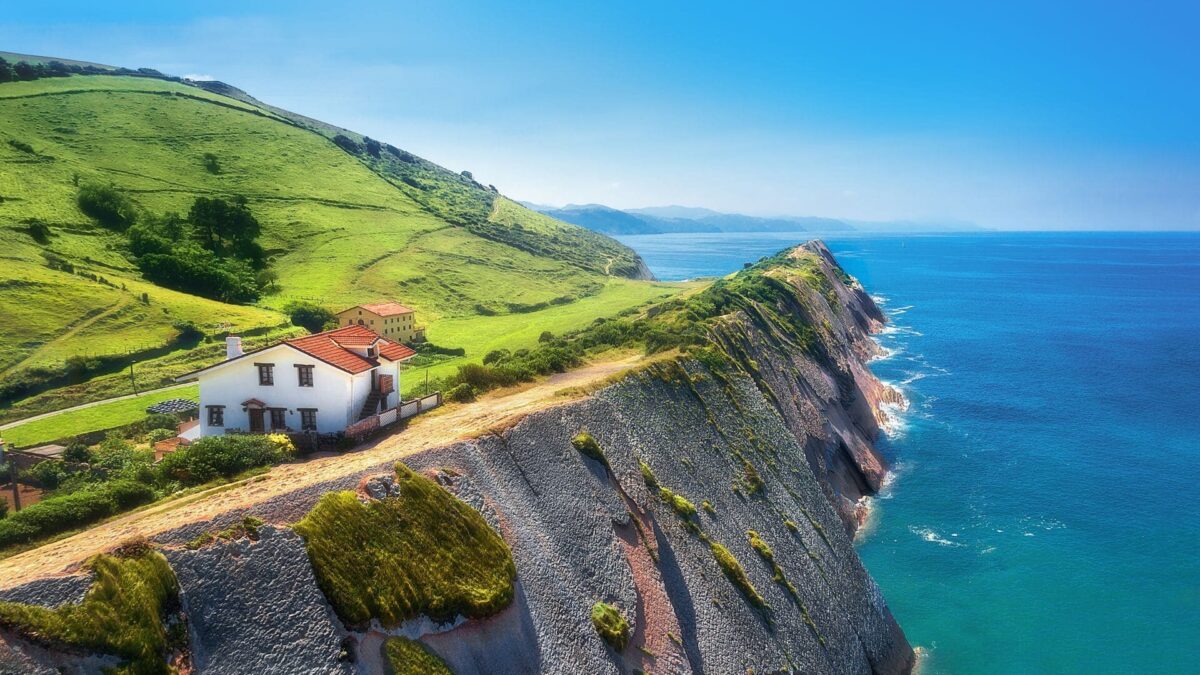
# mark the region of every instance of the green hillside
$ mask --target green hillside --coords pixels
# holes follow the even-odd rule
[[[494,347],[518,348],[536,343],[538,327],[559,332],[677,292],[681,286],[637,280],[645,268],[631,250],[608,238],[525,209],[464,174],[453,173],[392,146],[260,104],[243,95],[240,100],[183,83],[147,77],[77,75],[0,84],[0,306],[9,327],[0,333],[0,381],[44,376],[43,370],[58,372],[54,390],[3,402],[0,421],[130,391],[126,354],[136,357],[140,389],[155,385],[219,355],[218,337],[231,330],[268,339],[297,331],[280,310],[292,300],[312,301],[334,310],[360,302],[397,299],[414,307],[439,347],[464,347],[467,360],[477,360]],[[233,305],[164,288],[144,280],[130,253],[125,235],[97,225],[76,206],[81,185],[110,185],[149,217],[187,213],[197,197],[244,198],[263,230],[259,240],[278,279],[254,305]],[[72,356],[107,357],[68,374],[74,386],[61,390],[63,362]],[[179,336],[188,322],[200,328],[203,338]],[[463,359],[437,360],[435,377]]]

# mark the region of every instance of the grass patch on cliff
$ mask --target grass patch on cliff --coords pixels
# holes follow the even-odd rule
[[[454,675],[442,659],[431,651],[421,642],[400,636],[388,638],[384,645],[384,651],[386,671],[389,675]]]
[[[765,608],[767,603],[751,582],[740,562],[725,546],[718,542],[710,540],[709,544],[711,553],[722,571],[729,580],[747,599],[754,607]]]
[[[303,537],[320,586],[342,619],[358,627],[377,617],[384,626],[395,626],[408,619],[426,615],[438,622],[449,622],[459,615],[477,619],[494,614],[512,602],[516,572],[509,547],[479,513],[430,480],[397,463],[396,472],[401,495],[363,504],[353,492],[328,493],[294,528]]]
[[[163,556],[142,543],[115,554],[96,556],[89,564],[95,580],[81,603],[65,605],[56,609],[9,602],[0,602],[0,624],[38,642],[66,645],[98,653],[118,656],[125,661],[115,672],[142,675],[172,672],[164,661],[169,646],[168,630],[164,625],[165,615],[178,601],[178,586],[174,574]]]
[[[630,624],[623,615],[615,606],[602,602],[598,602],[593,605],[591,612],[591,620],[597,632],[611,648],[619,652],[624,650],[628,643],[631,631]]]
[[[585,430],[580,432],[571,439],[572,446],[582,454],[601,463],[607,467],[608,461],[603,451],[593,436]]]

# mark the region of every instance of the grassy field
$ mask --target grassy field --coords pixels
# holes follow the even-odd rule
[[[0,306],[12,330],[0,331],[0,379],[36,366],[56,366],[72,356],[107,356],[144,353],[136,368],[146,377],[139,386],[153,386],[219,355],[208,341],[197,350],[170,347],[182,320],[196,324],[213,340],[228,331],[278,335],[288,320],[280,311],[291,300],[308,300],[335,310],[361,302],[395,299],[414,307],[436,344],[467,349],[465,360],[477,360],[492,349],[532,346],[542,331],[561,332],[681,290],[684,286],[633,281],[637,257],[614,241],[530,211],[469,179],[396,149],[349,152],[330,142],[331,129],[275,110],[164,80],[115,76],[76,76],[0,84],[0,266]],[[112,184],[146,213],[187,212],[196,196],[244,196],[263,227],[262,242],[278,275],[278,288],[254,306],[236,306],[164,289],[144,281],[125,253],[123,236],[95,226],[75,205],[78,184]],[[103,374],[92,381],[35,395],[0,411],[0,421],[128,392],[118,375]],[[50,239],[39,241],[29,229],[34,222],[49,226]],[[217,171],[206,165],[205,155],[217,157]],[[437,372],[448,372],[456,364],[444,361]]]
[[[142,420],[146,417],[145,408],[165,400],[179,398],[199,400],[198,386],[193,385],[162,392],[155,392],[127,399],[99,404],[93,407],[65,412],[51,417],[33,421],[0,431],[0,438],[17,447],[28,447],[87,432],[111,428]]]

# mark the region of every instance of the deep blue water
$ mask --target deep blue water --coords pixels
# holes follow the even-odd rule
[[[938,236],[833,236],[825,239],[848,271],[859,278],[892,317],[894,327],[878,339],[895,354],[871,365],[880,377],[900,386],[912,403],[899,429],[883,446],[898,468],[893,481],[876,502],[873,519],[860,542],[859,551],[912,643],[925,649],[925,673],[1200,673],[1200,504],[1195,487],[1200,471],[1200,236],[1192,234],[1013,234]],[[749,261],[806,238],[805,234],[770,235],[662,235],[623,237],[663,279],[729,273]]]

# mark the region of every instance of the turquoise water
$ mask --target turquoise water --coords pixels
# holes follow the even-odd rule
[[[1039,234],[827,237],[845,267],[878,296],[895,323],[879,340],[894,353],[871,365],[880,377],[900,386],[912,403],[896,433],[882,444],[898,468],[860,542],[860,552],[913,645],[924,648],[924,673],[1200,673],[1200,508],[1195,485],[1200,467],[1200,236],[1189,234]],[[808,235],[662,235],[623,237],[663,279],[725,274]]]

